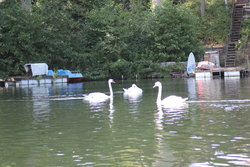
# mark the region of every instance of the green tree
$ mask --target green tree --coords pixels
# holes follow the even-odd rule
[[[12,75],[21,74],[23,70],[23,67],[21,63],[31,58],[32,53],[33,49],[30,47],[31,39],[31,32],[29,26],[30,21],[32,16],[24,10],[20,8],[20,3],[1,2],[0,5],[0,9],[1,14],[0,21],[1,22],[0,29],[0,65],[1,63],[0,70],[2,75]]]
[[[197,41],[196,30],[197,20],[195,16],[188,10],[182,6],[174,5],[171,3],[166,3],[161,7],[156,8],[155,12],[150,16],[149,23],[149,35],[151,39],[152,43],[151,50],[154,54],[153,61],[159,61],[157,62],[168,61],[185,61],[187,57],[188,53],[192,52],[199,53],[200,44],[198,40]]]
[[[183,6],[193,12],[194,15],[198,18],[197,31],[198,37],[204,44],[215,43],[220,43],[220,44],[225,42],[229,31],[231,19],[231,14],[230,16],[231,11],[231,7],[229,7],[225,6],[224,1],[214,0],[206,0],[206,13],[204,17],[200,17],[200,0],[196,0],[194,1],[188,1],[183,4]]]
[[[47,1],[43,0],[32,1],[33,5],[31,10],[25,10],[21,8],[20,1],[5,1],[0,4],[1,20],[0,31],[0,62],[2,75],[20,75],[24,73],[23,66],[26,63],[39,62],[44,62],[48,64],[50,69],[60,69],[79,70],[85,74],[90,78],[103,78],[111,76],[118,77],[122,75],[127,78],[137,75],[146,76],[151,72],[157,69],[156,63],[163,61],[185,61],[189,52],[194,52],[198,53],[200,49],[199,43],[196,37],[196,17],[186,8],[178,5],[166,4],[153,12],[151,10],[147,0],[135,1],[136,0],[127,1],[130,9],[124,8],[124,4],[114,0],[95,1],[74,0],[70,1],[52,0]]]

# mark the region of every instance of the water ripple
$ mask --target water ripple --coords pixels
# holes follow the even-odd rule
[[[250,166],[250,157],[244,154],[228,154],[224,156],[217,156],[217,158],[228,160],[230,161],[227,161],[231,164],[237,165]]]

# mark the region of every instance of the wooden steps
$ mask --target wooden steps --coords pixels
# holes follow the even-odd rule
[[[241,31],[242,23],[244,12],[244,8],[245,4],[241,4],[239,3],[234,5],[233,10],[231,26],[230,32],[228,38],[226,54],[225,63],[225,67],[235,67],[236,65],[237,56],[236,49],[236,43],[240,40],[241,36],[240,31]]]

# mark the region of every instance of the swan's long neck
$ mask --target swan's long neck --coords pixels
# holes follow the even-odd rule
[[[158,94],[156,102],[159,103],[161,102],[162,90],[162,85],[159,85],[158,88]]]
[[[111,82],[109,82],[110,97],[112,98],[113,96],[113,92],[111,84]]]

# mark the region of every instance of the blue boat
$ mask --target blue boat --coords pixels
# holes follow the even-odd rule
[[[58,69],[57,72],[57,76],[65,76],[67,77],[67,81],[68,83],[81,82],[83,81],[83,75],[80,73],[76,72],[72,72],[69,70]],[[53,76],[54,74],[53,70],[48,70],[48,76]]]

